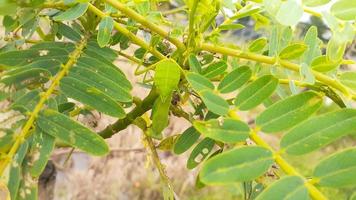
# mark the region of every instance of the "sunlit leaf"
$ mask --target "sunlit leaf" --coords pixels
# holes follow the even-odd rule
[[[303,55],[303,54],[308,48],[309,47],[302,43],[294,43],[296,44],[292,44],[286,47],[280,52],[279,57],[279,58],[284,59],[294,59],[298,58]]]
[[[260,104],[267,98],[276,90],[278,83],[278,79],[277,79],[270,75],[266,75],[259,78],[242,89],[242,90],[237,96],[235,100],[235,105],[241,110],[248,110],[253,108],[259,105]]]
[[[197,73],[191,72],[190,72],[186,74],[186,76],[187,80],[191,86],[196,92],[200,92],[207,89],[210,90],[214,90],[214,86],[212,82],[210,80],[203,76]]]
[[[259,38],[253,41],[249,44],[248,50],[251,52],[259,52],[263,50],[267,44],[267,42],[268,42],[266,38],[262,37]]]
[[[303,92],[303,93],[292,96],[278,102],[269,107],[256,118],[256,124],[260,127],[263,132],[270,133],[282,131],[290,128],[294,126],[308,118],[320,108],[322,104],[322,99],[317,93],[313,92]]]
[[[293,26],[297,24],[301,18],[304,12],[302,6],[295,0],[288,0],[284,2],[283,1],[276,15],[276,17],[279,23],[286,26]]]
[[[220,61],[211,64],[202,71],[203,75],[208,78],[213,78],[224,73],[227,68],[227,65],[225,61]]]
[[[340,152],[333,154],[320,162],[316,167],[313,174],[317,178],[319,186],[335,187],[356,186],[356,181],[354,178],[356,175],[356,151],[355,147],[350,149],[347,149]]]
[[[248,138],[250,129],[249,128],[246,124],[240,121],[232,119],[227,118],[222,120],[217,119],[213,119],[208,121],[195,121],[193,124],[196,130],[197,130],[203,135],[212,139],[226,143],[235,143],[244,141]]]
[[[301,177],[295,176],[286,176],[268,186],[261,194],[257,196],[256,200],[280,200],[293,199],[304,200],[308,200],[310,199],[308,190],[305,185],[304,181]]]
[[[162,99],[164,100],[169,96],[171,95],[174,89],[176,89],[180,79],[180,67],[174,60],[168,59],[166,59],[156,63],[154,82],[159,92]]]
[[[244,85],[250,78],[252,74],[252,73],[251,69],[247,66],[242,66],[232,71],[224,77],[221,81],[218,86],[218,90],[222,93],[227,93],[232,92],[237,89]]]
[[[257,178],[262,175],[270,168],[273,163],[273,159],[272,154],[269,150],[262,147],[254,146],[246,146],[244,147],[236,148],[220,154],[215,156],[204,163],[199,175],[202,182],[206,184],[227,184],[231,183],[247,181],[251,181]]]
[[[325,56],[319,56],[313,60],[311,64],[311,68],[316,71],[323,72],[327,72],[336,69],[338,67],[340,63],[339,62],[335,62],[331,61]]]
[[[221,115],[225,115],[228,113],[229,105],[223,98],[209,90],[204,90],[204,91],[200,93],[200,95],[204,103],[208,109],[210,111],[216,114]]]
[[[310,7],[319,6],[324,5],[330,2],[332,0],[303,0],[303,4]]]
[[[340,19],[345,20],[356,20],[356,1],[344,0],[337,0],[332,6],[330,10],[333,15]]]
[[[88,3],[78,3],[78,4],[61,13],[60,14],[53,17],[54,20],[59,21],[67,21],[76,19],[83,15],[87,10],[89,5]]]
[[[162,139],[162,131],[168,126],[169,116],[169,110],[171,103],[171,97],[172,96],[168,97],[163,101],[160,97],[156,99],[153,106],[152,111],[151,120],[152,118],[152,124],[148,131],[148,135],[157,139]]]
[[[342,84],[343,84],[356,91],[356,72],[345,72],[341,74],[339,78]]]
[[[281,149],[289,154],[298,155],[305,154],[316,150],[348,134],[355,132],[356,128],[356,110],[352,109],[343,109],[336,111],[327,113],[310,119],[296,126],[291,130],[282,138],[281,143]]]

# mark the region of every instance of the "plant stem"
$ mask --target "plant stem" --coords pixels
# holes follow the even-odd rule
[[[169,190],[172,194],[171,196],[173,196],[173,190],[169,179],[167,175],[166,174],[164,167],[161,162],[157,152],[154,144],[151,137],[150,137],[146,134],[145,133],[144,139],[146,142],[149,148],[152,160],[157,169],[158,169],[160,176],[161,179],[164,184],[164,186],[167,186]]]
[[[160,27],[151,22],[124,4],[116,0],[102,0],[105,2],[109,4],[120,11],[126,15],[130,18],[138,22],[147,28],[158,34],[169,41],[176,46],[179,50],[183,51],[185,50],[185,46],[180,40],[176,38],[170,37],[169,33],[164,30]]]
[[[108,126],[103,130],[98,133],[104,138],[109,138],[116,133],[128,127],[134,120],[142,115],[152,108],[154,102],[158,96],[158,92],[154,89],[152,89],[148,95],[142,102],[141,104],[136,106],[132,111],[127,114],[125,118],[117,120],[116,122]]]
[[[131,32],[127,29],[121,26],[118,22],[114,21],[114,28],[118,31],[126,36],[134,43],[150,52],[155,56],[160,59],[164,59],[167,58],[153,47],[148,44]],[[100,17],[103,18],[107,16],[109,16],[91,4],[89,2],[89,10],[91,11]]]
[[[293,71],[299,72],[301,67],[297,64],[284,60],[279,60],[273,57],[266,56],[248,52],[246,52],[239,50],[226,47],[224,47],[203,43],[200,48],[207,51],[236,57],[249,60],[272,65],[276,64],[280,64],[280,66]],[[316,79],[323,83],[332,87],[338,90],[344,94],[347,98],[354,98],[356,99],[355,95],[351,95],[348,89],[342,84],[338,81],[327,76],[319,72],[313,70],[312,72]]]
[[[185,4],[184,6],[178,7],[170,10],[164,11],[163,10],[162,15],[166,16],[167,15],[175,14],[175,13],[183,11],[185,12],[187,8],[187,7]]]
[[[5,158],[1,161],[0,166],[0,176],[2,176],[3,172],[8,164],[12,159],[20,146],[30,134],[30,130],[33,126],[38,114],[42,109],[47,101],[55,90],[55,89],[59,84],[60,80],[68,74],[69,70],[77,61],[86,45],[89,36],[85,36],[79,43],[74,51],[69,55],[69,59],[65,65],[62,65],[61,71],[56,75],[48,89],[42,94],[40,99],[34,109],[30,114],[28,119],[23,127],[21,131],[18,135],[13,145],[8,153]]]

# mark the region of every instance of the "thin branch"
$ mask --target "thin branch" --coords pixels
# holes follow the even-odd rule
[[[102,0],[105,2],[109,4],[123,13],[132,19],[138,22],[149,29],[158,34],[169,41],[176,46],[179,50],[184,51],[186,47],[185,46],[179,39],[170,36],[169,32],[168,32],[164,30],[160,27],[151,22],[124,4],[118,1],[114,0]]]
[[[225,47],[204,43],[201,45],[201,49],[207,51],[231,56],[249,60],[272,65],[279,64],[280,66],[293,71],[299,72],[301,68],[299,65],[286,60],[280,60],[276,58],[258,54],[243,51],[226,47]],[[342,93],[348,98],[351,98],[356,99],[356,95],[352,95],[349,90],[348,88],[338,81],[329,77],[328,76],[316,71],[312,71],[313,74],[317,80],[336,89]]]
[[[118,31],[126,36],[134,43],[150,52],[155,56],[160,59],[165,59],[166,57],[154,48],[141,39],[124,27],[119,24],[118,22],[114,21],[114,28]],[[91,11],[100,17],[103,18],[107,16],[109,16],[108,15],[89,3],[89,10]]]

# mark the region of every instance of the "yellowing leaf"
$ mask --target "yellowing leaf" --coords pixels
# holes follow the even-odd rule
[[[300,43],[297,43],[290,45],[286,47],[280,52],[279,57],[281,59],[294,59],[298,58],[303,55],[303,54],[308,48],[309,47],[304,44]]]

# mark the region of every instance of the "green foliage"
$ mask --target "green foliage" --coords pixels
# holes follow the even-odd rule
[[[189,155],[186,168],[193,169],[199,166],[196,184],[198,188],[217,185],[242,186],[245,200],[314,199],[338,199],[327,192],[329,187],[341,193],[355,188],[356,163],[354,147],[333,154],[333,149],[341,149],[348,145],[337,141],[345,136],[348,142],[353,143],[356,127],[356,75],[353,69],[355,55],[352,51],[355,37],[356,3],[350,0],[262,0],[220,1],[216,0],[156,1],[115,1],[111,0],[97,1],[15,1],[5,0],[0,2],[0,12],[3,30],[0,52],[0,101],[4,101],[7,106],[0,111],[0,186],[5,181],[13,199],[38,199],[38,180],[55,149],[73,147],[94,156],[105,156],[110,150],[104,139],[108,138],[133,124],[142,129],[144,142],[160,175],[164,199],[175,199],[174,187],[165,172],[157,151],[171,151],[176,154]],[[79,116],[85,117],[97,113],[117,120],[98,132],[78,121]],[[312,175],[289,160],[292,155],[303,161],[305,154],[316,151],[323,159],[314,168]],[[168,127],[173,116],[184,118],[191,125],[182,133],[170,133]],[[324,5],[325,12],[318,13],[313,8]],[[306,14],[315,16],[310,22],[305,20]],[[149,94],[142,100],[141,90]],[[246,39],[246,33],[258,33]]]

